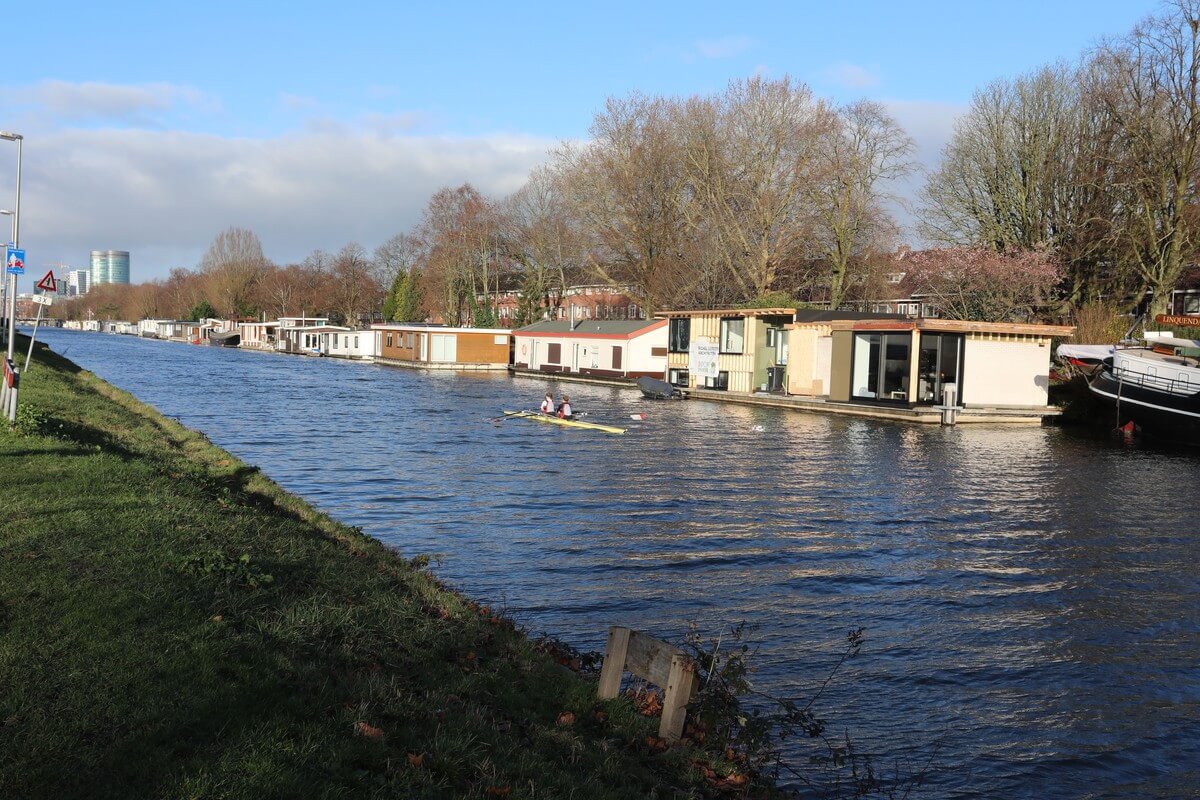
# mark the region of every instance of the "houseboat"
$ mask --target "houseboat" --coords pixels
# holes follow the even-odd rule
[[[515,369],[584,376],[633,380],[644,376],[662,378],[667,365],[667,320],[605,320],[581,319],[573,322],[569,320],[545,320],[513,331],[514,345],[513,363]]]
[[[1113,409],[1113,420],[1120,429],[1132,424],[1149,437],[1176,444],[1200,445],[1200,340],[1158,336],[1135,346],[1118,346],[1091,378],[1088,388],[1105,406]]]
[[[512,334],[511,329],[475,328],[460,328],[398,323],[384,323],[371,326],[376,338],[375,345],[378,361],[385,364],[433,369],[476,370],[506,370],[511,362]]]

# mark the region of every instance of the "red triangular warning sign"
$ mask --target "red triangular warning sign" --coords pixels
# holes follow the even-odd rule
[[[47,272],[45,276],[36,284],[36,288],[43,291],[52,293],[56,292],[56,281],[53,274],[53,270]]]

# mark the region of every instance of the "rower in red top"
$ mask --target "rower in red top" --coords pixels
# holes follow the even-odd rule
[[[572,418],[573,414],[569,398],[565,393],[562,398],[562,402],[558,408],[558,417],[566,419]]]

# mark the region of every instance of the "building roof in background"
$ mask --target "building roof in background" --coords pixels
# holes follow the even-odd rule
[[[570,334],[574,335],[628,337],[634,334],[662,326],[664,320],[659,319],[643,320],[585,320],[577,321],[573,324],[570,320],[543,320],[516,330],[515,335],[533,335],[537,334],[556,335]]]

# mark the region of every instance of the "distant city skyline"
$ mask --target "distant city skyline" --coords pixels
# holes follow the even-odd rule
[[[350,2],[333,15],[315,4],[171,7],[145,4],[68,4],[51,12],[28,5],[5,9],[6,69],[0,84],[0,128],[25,134],[21,237],[32,272],[59,262],[80,266],[97,242],[118,242],[138,255],[137,281],[165,277],[171,267],[195,267],[214,235],[233,224],[259,234],[269,258],[296,262],[316,247],[332,251],[353,240],[370,249],[415,224],[431,192],[469,181],[494,198],[512,192],[559,141],[584,139],[592,117],[613,94],[712,94],[732,79],[789,74],[837,103],[865,97],[881,101],[918,142],[920,163],[931,168],[973,92],[992,80],[1017,75],[1058,60],[1072,61],[1103,37],[1120,35],[1162,4],[1143,0],[1044,3],[1023,0],[1004,4],[925,3],[916,8],[876,1],[838,8],[797,3],[744,5],[608,3],[600,10],[546,4],[458,6],[453,15],[431,8]],[[0,141],[0,207],[10,207],[16,152]]]

